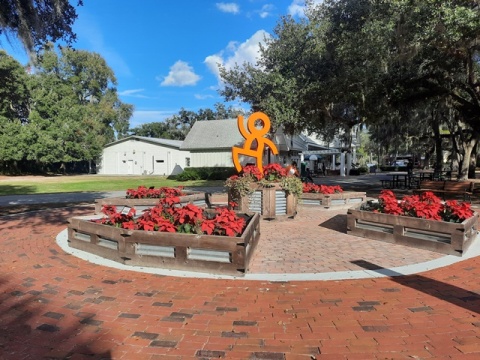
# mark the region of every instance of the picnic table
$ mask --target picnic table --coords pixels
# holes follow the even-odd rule
[[[443,171],[436,171],[432,169],[433,170],[420,170],[416,172],[419,176],[420,177],[420,181],[427,180],[451,180],[451,176],[452,172],[448,170]]]
[[[381,180],[383,189],[384,188],[396,189],[417,187],[420,181],[418,174],[406,172],[399,171],[395,172],[391,172],[383,174],[389,178]]]

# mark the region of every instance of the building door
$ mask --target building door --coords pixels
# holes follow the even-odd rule
[[[130,175],[134,173],[134,165],[133,160],[128,160],[127,163],[127,174]]]

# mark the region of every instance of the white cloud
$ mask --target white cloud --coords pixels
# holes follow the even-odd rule
[[[130,97],[139,98],[146,98],[148,97],[140,93],[144,91],[144,89],[133,89],[129,90],[119,91],[118,94],[120,96]]]
[[[306,7],[305,4],[305,0],[294,0],[288,8],[288,14],[292,16],[305,17],[305,11]],[[313,4],[316,5],[323,3],[323,0],[313,0]]]
[[[214,96],[212,95],[199,94],[195,94],[194,97],[199,100],[204,100],[214,98]]]
[[[216,76],[220,83],[221,82],[219,74],[219,64],[223,66],[228,70],[232,68],[237,64],[241,66],[246,62],[255,65],[257,62],[259,55],[260,43],[264,44],[265,37],[271,36],[263,30],[259,30],[250,38],[243,43],[240,44],[236,42],[230,42],[225,49],[218,53],[206,57],[204,62],[212,73]]]
[[[235,3],[225,3],[221,2],[223,3],[216,3],[216,7],[221,11],[226,13],[230,13],[235,14],[239,13],[240,11],[239,5]]]
[[[276,8],[274,6],[270,4],[265,4],[267,5],[262,6],[261,10],[258,11],[258,13],[261,18],[265,18],[272,15],[272,11]]]
[[[197,84],[201,77],[194,72],[192,67],[186,62],[179,60],[174,65],[170,67],[170,72],[165,78],[157,77],[157,80],[162,81],[160,86],[176,86],[180,87],[187,86],[193,86]]]

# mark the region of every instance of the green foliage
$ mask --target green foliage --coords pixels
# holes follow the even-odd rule
[[[69,0],[28,0],[24,1],[12,0],[2,0],[0,3],[0,35],[5,34],[7,37],[14,34],[20,39],[27,50],[31,52],[36,48],[39,48],[49,42],[54,42],[58,40],[64,40],[68,43],[74,41],[76,37],[72,30],[72,26],[77,16],[75,7],[69,3]],[[82,6],[82,0],[77,0],[77,5]]]
[[[191,167],[193,168],[185,168],[181,174],[174,176],[177,181],[202,180],[225,180],[232,175],[236,174],[236,170],[234,168],[226,167],[201,167],[197,168]]]
[[[20,63],[10,56],[4,51],[0,49],[0,77],[1,81],[0,88],[0,115],[12,121],[16,119],[22,122],[26,122],[28,115],[30,93],[28,87],[27,80],[27,73]]]
[[[448,124],[452,149],[460,164],[460,177],[465,176],[472,151],[480,138],[480,65],[479,61],[480,21],[480,7],[477,0],[451,1],[436,0],[388,1],[360,0],[326,0],[317,5],[311,3],[306,13],[308,18],[296,21],[290,17],[281,18],[273,35],[261,49],[260,65],[242,64],[231,69],[221,68],[220,74],[226,85],[221,94],[228,100],[240,99],[251,104],[253,111],[263,110],[270,115],[275,126],[283,125],[288,132],[306,131],[320,134],[325,140],[344,134],[344,142],[348,148],[350,142],[350,129],[359,124],[366,124],[372,133],[372,138],[387,152],[417,149],[425,154],[427,148],[436,149],[437,163],[441,163],[442,143],[438,130],[441,124]]]
[[[358,175],[366,174],[368,171],[368,167],[364,166],[360,166],[360,167],[353,169],[351,169],[349,175],[353,176]]]
[[[298,198],[300,198],[303,192],[303,184],[300,178],[299,178],[295,176],[288,176],[286,177],[281,179],[280,183],[282,188],[283,189],[287,192],[288,192],[294,195]]]
[[[33,169],[46,169],[49,165],[57,163],[94,162],[99,156],[105,144],[114,140],[119,136],[125,136],[128,128],[128,120],[133,111],[133,106],[120,102],[115,88],[116,80],[112,71],[98,54],[63,47],[58,53],[49,45],[39,54],[35,72],[30,75],[17,63],[4,53],[0,51],[0,75],[4,76],[5,82],[0,85],[0,138],[2,145],[0,152],[0,170],[15,172],[15,167],[20,168],[28,162],[35,162]]]

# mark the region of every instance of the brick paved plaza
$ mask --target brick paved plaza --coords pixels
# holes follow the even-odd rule
[[[268,281],[268,275],[291,274],[311,274],[356,272],[367,269],[399,268],[443,259],[444,255],[346,235],[346,210],[330,211],[301,207],[295,220],[261,222],[262,237],[248,274],[261,274],[264,280],[214,279],[169,276],[117,269],[94,264],[64,252],[56,241],[57,235],[66,229],[68,217],[93,213],[93,205],[43,210],[0,217],[0,359],[271,359],[480,359],[480,258],[476,257],[431,270],[405,276],[381,277],[342,280]]]

